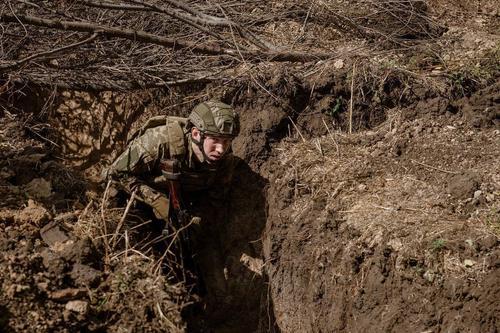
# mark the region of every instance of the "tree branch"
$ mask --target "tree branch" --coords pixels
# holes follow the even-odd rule
[[[279,61],[304,62],[321,60],[333,58],[334,54],[324,53],[277,52],[247,51],[243,51],[239,52],[235,49],[224,48],[217,46],[201,46],[197,43],[169,38],[153,34],[140,30],[124,29],[114,28],[86,22],[63,21],[57,20],[45,19],[38,17],[23,15],[12,15],[4,14],[0,16],[0,22],[9,22],[26,24],[62,30],[85,32],[100,33],[109,37],[117,37],[135,41],[154,44],[172,48],[174,50],[188,48],[195,53],[213,55],[223,55],[236,56],[240,53],[247,59],[252,59],[255,61]]]
[[[207,15],[201,12],[195,10],[183,4],[181,4],[175,1],[166,1],[186,11],[192,15],[186,15],[178,11],[166,9],[146,2],[141,0],[129,0],[136,4],[139,4],[152,9],[155,11],[166,14],[170,16],[181,20],[203,31],[208,32],[201,25],[207,25],[223,27],[233,27],[238,31],[241,36],[259,48],[267,51],[273,48],[268,43],[261,40],[251,33],[239,25],[225,18],[221,18]],[[240,50],[246,48],[240,45],[239,45]]]
[[[92,1],[90,0],[80,0],[80,2],[88,6],[92,7],[108,9],[122,10],[139,11],[150,11],[150,9],[144,6],[131,5],[125,4],[120,4],[110,3],[105,1],[97,0]]]
[[[0,65],[0,73],[8,69],[10,70],[18,68],[20,65],[33,59],[42,57],[46,56],[67,50],[71,49],[90,42],[97,38],[98,33],[94,33],[88,38],[79,42],[59,48],[52,50],[47,51],[34,54],[25,58],[19,60],[11,64],[4,65]]]
[[[18,77],[11,79],[11,82],[17,84],[25,84],[27,80],[39,86],[45,86],[56,87],[64,89],[73,90],[96,91],[96,92],[109,90],[120,91],[127,91],[141,89],[180,86],[198,84],[206,84],[217,80],[216,78],[209,76],[204,76],[196,78],[190,78],[160,82],[146,82],[134,80],[125,81],[123,80],[118,80],[100,79],[95,81],[72,79],[68,78],[64,79],[55,79],[48,75],[33,77],[28,75],[23,78],[18,78]]]

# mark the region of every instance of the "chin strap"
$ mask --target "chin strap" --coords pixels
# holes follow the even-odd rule
[[[201,138],[199,141],[194,139],[195,138],[191,137],[192,142],[196,144],[202,153],[203,159],[204,160],[199,162],[207,162],[210,160],[208,156],[206,154],[203,147],[205,139],[205,135],[202,131],[200,137]]]

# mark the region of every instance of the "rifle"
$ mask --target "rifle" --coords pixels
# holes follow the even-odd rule
[[[177,221],[181,228],[193,223],[200,224],[201,218],[196,216],[192,216],[186,209],[182,199],[181,192],[180,182],[181,172],[180,162],[176,159],[165,159],[160,162],[160,166],[162,173],[168,184],[169,192],[169,198],[172,209],[173,208]],[[166,231],[164,228],[164,232]]]

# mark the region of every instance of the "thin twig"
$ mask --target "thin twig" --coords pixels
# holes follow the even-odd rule
[[[177,238],[183,230],[187,229],[189,226],[193,224],[194,219],[191,219],[191,220],[187,225],[183,226],[177,230],[176,231],[172,237],[172,239],[164,252],[164,253],[160,259],[158,260],[158,264],[155,270],[156,273],[159,272],[160,268],[161,268],[161,264],[163,261],[163,260],[170,251],[171,254],[170,249],[171,247],[177,239]]]
[[[412,162],[423,166],[426,167],[439,171],[450,174],[459,174],[459,172],[455,172],[446,170],[429,165],[415,160],[411,159]]]
[[[115,246],[116,238],[122,226],[131,207],[135,200],[136,191],[133,191],[127,203],[126,209],[125,210],[117,226],[114,234],[111,240],[111,247],[114,248]]]
[[[56,49],[43,52],[40,52],[19,60],[14,63],[6,65],[1,65],[0,70],[11,69],[18,67],[24,63],[34,59],[50,55],[77,47],[90,42],[96,39],[99,33],[94,32],[91,36],[81,41],[62,47]]]
[[[287,116],[290,121],[294,127],[297,131],[301,138],[303,142],[307,142],[306,141],[299,129],[293,120],[290,116]]]
[[[107,201],[107,198],[112,181],[113,180],[109,180],[107,183],[103,196],[101,203],[100,211],[101,215],[101,220],[103,224],[103,235],[107,235],[108,234],[107,229],[107,225],[106,220],[104,216],[104,208]],[[109,244],[107,236],[105,236],[104,238],[103,236],[105,254],[105,258],[104,259],[105,263],[105,267],[106,271],[109,266],[109,250],[110,252]]]
[[[336,141],[332,132],[331,132],[329,127],[325,121],[323,117],[322,116],[322,121],[326,128],[328,132],[330,137],[336,148],[337,157],[338,156],[340,156],[340,152],[339,147]]]
[[[179,328],[174,325],[164,314],[159,303],[158,302],[156,303],[157,309],[158,311],[161,319],[165,321],[170,328],[171,329],[175,332],[179,332],[180,331]]]
[[[350,102],[349,115],[349,134],[352,134],[352,125],[353,111],[354,91],[355,72],[356,68],[356,62],[355,64],[354,62],[352,71],[351,90]]]

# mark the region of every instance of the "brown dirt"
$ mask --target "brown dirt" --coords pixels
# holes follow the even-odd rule
[[[325,47],[360,50],[355,57],[341,55],[331,60],[297,66],[288,64],[245,64],[234,70],[235,81],[228,85],[195,87],[164,91],[160,89],[130,93],[52,92],[28,86],[18,93],[26,98],[0,97],[0,301],[0,331],[17,332],[321,332],[500,332],[500,241],[500,108],[498,12],[493,1],[454,4],[440,0],[427,2],[433,17],[448,25],[446,31],[416,20],[422,30],[400,32],[410,39],[385,51],[383,38],[358,49],[357,39],[343,45],[333,37]],[[232,189],[228,223],[215,221],[202,227],[198,267],[175,241],[170,254],[163,258],[166,243],[154,243],[162,227],[139,205],[133,206],[124,219],[126,200],[103,198],[104,186],[96,180],[100,170],[122,149],[128,134],[150,115],[165,114],[185,115],[192,105],[209,94],[234,104],[241,116],[242,130],[232,149],[242,160]],[[321,16],[311,18],[304,35],[315,42],[325,33],[335,36],[353,32],[339,26],[322,27]],[[271,29],[294,41],[304,21],[267,25]],[[353,134],[347,134],[350,93],[354,96]],[[394,18],[384,23],[383,32],[390,28]],[[226,289],[222,295],[215,292],[223,284]],[[359,9],[349,6],[344,15]],[[245,80],[239,71],[252,73]],[[353,65],[358,73],[353,81]]]
[[[500,245],[500,181],[499,177],[500,135],[496,116],[492,119],[489,112],[474,115],[482,120],[477,122],[468,116],[470,99],[479,105],[489,104],[498,113],[498,85],[480,91],[462,103],[458,114],[449,113],[443,101],[432,100],[420,102],[408,110],[395,110],[388,114],[388,120],[375,130],[350,136],[337,132],[303,144],[282,143],[276,162],[270,168],[269,212],[265,253],[277,323],[283,332],[330,332],[334,331],[415,332],[467,331],[494,332],[500,330],[499,313]]]

